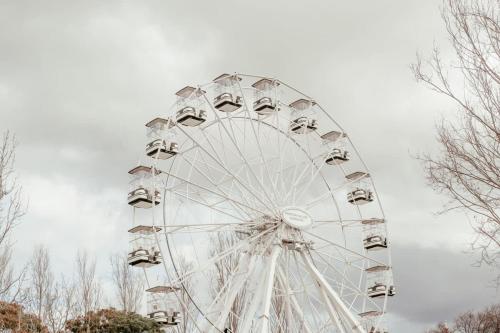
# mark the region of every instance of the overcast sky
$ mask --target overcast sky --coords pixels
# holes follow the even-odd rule
[[[409,69],[417,51],[428,54],[435,42],[442,47],[444,57],[451,56],[439,11],[440,0],[320,1],[99,1],[44,1],[0,0],[0,132],[9,129],[16,133],[19,143],[17,165],[20,181],[30,199],[29,212],[16,232],[16,256],[22,264],[27,260],[34,245],[41,243],[49,246],[57,269],[64,270],[70,266],[77,249],[85,249],[100,257],[100,271],[104,279],[108,276],[108,257],[111,252],[126,251],[130,215],[124,201],[127,189],[127,170],[137,162],[138,152],[143,147],[144,123],[165,111],[173,100],[173,93],[187,84],[206,83],[222,72],[238,72],[276,77],[315,97],[348,132],[371,170],[389,222],[398,295],[390,304],[391,332],[419,333],[437,321],[450,319],[460,312],[488,305],[500,299],[499,294],[487,285],[494,276],[490,269],[473,267],[474,257],[464,253],[472,238],[467,218],[460,214],[436,215],[445,199],[433,193],[426,185],[421,166],[412,156],[425,151],[436,152],[434,124],[442,117],[454,117],[454,106],[416,83]]]

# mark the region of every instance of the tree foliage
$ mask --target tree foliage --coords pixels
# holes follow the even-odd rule
[[[69,320],[66,325],[67,330],[73,333],[135,333],[140,332],[157,333],[161,332],[158,324],[152,320],[130,312],[120,311],[110,308],[90,312],[85,316],[81,316],[75,319]]]
[[[36,316],[32,314],[28,314],[24,312],[21,306],[15,303],[9,303],[0,301],[0,330],[11,330],[12,333],[47,333],[48,331],[46,327],[42,324],[40,319]]]

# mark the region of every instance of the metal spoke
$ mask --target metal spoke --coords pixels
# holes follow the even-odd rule
[[[224,129],[230,140],[238,152],[238,153],[243,160],[247,165],[248,169],[254,177],[254,178],[266,197],[272,207],[274,204],[274,202],[269,196],[266,190],[255,174],[253,169],[249,164],[241,150],[238,146],[238,145],[234,140],[234,139],[230,134],[226,127],[219,117],[218,113],[207,99],[205,95],[204,96],[205,100],[206,100],[215,116],[218,120],[220,122],[218,122]],[[275,212],[277,212],[277,208],[274,206]],[[252,127],[253,125],[251,121]]]
[[[366,259],[375,264],[381,265],[385,265],[385,264],[379,261],[372,258],[370,258],[363,254],[357,252],[339,244],[337,244],[326,239],[313,233],[306,231],[302,231],[305,233],[323,241],[330,244],[335,247],[340,248],[344,250],[349,253],[353,254],[361,258]]]
[[[221,185],[217,185],[214,181],[214,180],[205,173],[198,168],[197,169],[196,165],[191,162],[187,159],[183,157],[186,163],[187,163],[193,168],[207,180],[216,188],[222,193],[220,194],[226,198],[230,195],[224,191],[222,187],[218,187]],[[244,207],[249,207],[252,209],[249,205],[248,201],[245,198],[245,196],[241,196],[244,202]],[[237,203],[236,204],[237,201],[233,199],[232,198],[231,203],[233,203],[235,208],[241,209]]]
[[[315,279],[323,290],[328,296],[328,297],[333,303],[336,310],[332,315],[335,316],[337,315],[337,311],[339,311],[348,323],[351,328],[353,332],[366,333],[366,332],[362,326],[345,305],[337,294],[330,286],[312,263],[306,254],[302,252],[301,256],[312,277]]]
[[[251,210],[259,213],[260,214],[265,215],[266,213],[257,209],[254,208],[241,202],[239,202],[231,198],[226,194],[224,194],[218,193],[210,189],[192,182],[187,179],[178,176],[171,173],[167,173],[162,171],[162,173],[163,173],[180,181],[183,183],[188,184],[197,188],[215,195],[226,200],[231,202],[240,207],[244,207]],[[167,188],[168,191],[172,190],[169,188]]]
[[[200,271],[204,271],[204,269],[208,268],[216,263],[232,254],[236,253],[237,251],[241,251],[242,249],[247,247],[255,241],[259,239],[264,235],[272,231],[277,227],[273,227],[262,232],[256,235],[251,236],[244,240],[234,245],[228,249],[226,249],[221,253],[219,253],[215,256],[206,260],[204,265],[196,269],[190,271],[184,274],[183,276],[179,277],[176,283],[180,283],[182,282],[192,275]]]
[[[224,171],[231,175],[243,188],[251,194],[262,204],[269,209],[271,208],[259,198],[257,194],[250,190],[248,186],[245,184],[228,169],[217,159],[211,154],[202,146],[197,143],[187,132],[178,126],[177,126],[180,130],[196,144],[202,150],[217,163],[221,167],[225,170]]]

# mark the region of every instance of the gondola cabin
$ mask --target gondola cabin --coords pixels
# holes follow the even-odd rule
[[[140,187],[135,189],[128,193],[128,198],[127,196],[128,204],[137,208],[150,208],[160,204],[161,198],[159,191],[154,191],[154,196],[151,190],[143,187]]]
[[[143,268],[151,267],[151,266],[160,264],[162,262],[160,252],[153,249],[136,248],[128,254],[128,264],[131,266],[135,266]]]
[[[352,204],[357,205],[362,205],[374,201],[374,196],[372,192],[368,187],[368,183],[364,184],[369,177],[369,174],[361,171],[357,171],[350,174],[345,177],[351,183],[356,184],[347,194],[347,201]]]
[[[395,294],[395,287],[393,286],[388,286],[385,284],[381,282],[376,282],[376,283],[372,285],[368,288],[368,292],[367,295],[372,298],[374,298],[384,296],[387,294],[389,296],[394,296]]]
[[[290,126],[289,127],[290,131],[299,134],[304,134],[309,133],[316,130],[318,128],[316,119],[309,119],[306,117],[300,117],[290,122]]]
[[[179,305],[175,293],[180,290],[179,288],[170,286],[157,286],[145,290],[148,294],[147,305],[147,313],[148,317],[163,326],[177,326],[181,321],[181,317],[179,309]]]
[[[370,190],[359,188],[355,188],[354,190],[350,191],[347,195],[347,201],[352,204],[357,205],[361,205],[372,202],[374,199],[372,191]]]
[[[172,119],[156,118],[146,124],[147,130],[147,135],[150,141],[146,146],[146,155],[152,158],[165,160],[177,154],[178,150],[178,146],[175,141],[175,132],[171,128],[175,126],[175,123]]]
[[[267,115],[276,110],[276,101],[272,98],[275,94],[274,89],[280,84],[274,80],[263,78],[251,85],[256,89],[256,99],[253,103],[253,110],[260,115]]]
[[[379,235],[371,235],[369,236],[363,240],[363,244],[365,249],[368,250],[382,249],[387,248],[387,239],[385,236]]]
[[[216,86],[216,96],[213,102],[214,108],[220,111],[225,112],[233,112],[237,110],[242,107],[243,103],[243,97],[238,94],[241,90],[238,85],[238,83],[242,79],[235,75],[223,74],[214,79]]]
[[[327,164],[332,165],[338,165],[348,161],[350,159],[348,151],[344,149],[340,148],[333,148],[328,155],[326,160],[325,161]]]
[[[388,333],[387,324],[386,326],[385,318],[382,317],[383,313],[384,312],[372,310],[371,311],[367,311],[358,315],[362,318],[362,323],[368,333]]]
[[[372,218],[361,221],[363,228],[363,245],[366,250],[375,250],[384,249],[388,247],[387,236],[386,238],[385,219]]]
[[[161,253],[155,243],[154,236],[154,232],[159,232],[162,228],[149,226],[140,225],[129,230],[130,240],[130,247],[131,249],[128,255],[127,261],[130,266],[145,268],[160,264],[162,261]]]
[[[147,144],[146,149],[146,155],[150,157],[165,160],[174,156],[178,153],[178,144],[173,142],[169,142],[165,140],[161,139],[157,139]]]
[[[292,111],[292,119],[289,126],[290,131],[299,134],[305,134],[317,130],[318,127],[317,122],[313,108],[316,104],[314,101],[305,99],[298,99],[289,105]]]
[[[275,110],[276,107],[271,97],[263,97],[258,100],[257,100],[253,103],[253,107],[254,111],[260,115],[266,115],[270,113]]]
[[[199,109],[190,106],[186,106],[176,112],[176,121],[181,124],[185,126],[194,127],[199,125],[206,121],[206,111]]]
[[[199,125],[206,121],[207,116],[205,111],[200,107],[205,103],[201,98],[206,92],[202,90],[191,86],[186,86],[177,92],[179,109],[176,113],[176,122],[185,126],[194,127]]]
[[[243,98],[240,96],[233,96],[231,93],[227,92],[219,95],[214,99],[214,107],[220,111],[225,112],[232,112],[238,110],[243,104]]]
[[[152,168],[145,166],[138,166],[128,172],[134,177],[133,188],[128,194],[127,200],[128,204],[136,208],[150,208],[157,205],[161,203],[161,196],[159,192],[151,187],[148,180],[152,178]],[[160,174],[156,169],[155,174],[156,175]]]
[[[384,297],[385,295],[390,296],[394,296],[396,292],[392,280],[392,273],[390,267],[382,265],[378,265],[366,269],[367,275],[367,296],[373,298]]]
[[[151,130],[164,131],[169,130],[175,126],[175,119],[171,118],[172,117],[166,118],[156,117],[144,125],[149,129]]]
[[[327,142],[335,142],[339,140],[340,139],[347,137],[347,134],[337,131],[330,131],[321,135],[321,139]]]

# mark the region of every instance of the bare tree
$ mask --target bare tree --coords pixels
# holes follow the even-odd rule
[[[76,290],[73,282],[67,282],[63,276],[57,282],[51,269],[50,258],[47,248],[44,246],[37,246],[34,250],[32,258],[29,265],[29,283],[28,293],[29,297],[26,303],[28,307],[47,327],[50,333],[60,333],[64,331],[65,324],[68,319],[76,314]]]
[[[215,291],[217,292],[226,287],[226,284],[232,279],[234,274],[238,267],[239,261],[238,254],[234,253],[215,263],[215,283],[216,287]],[[243,288],[236,297],[230,309],[230,312],[228,316],[227,325],[232,332],[237,332],[239,319],[244,306],[245,292],[246,288]],[[218,253],[221,253],[234,246],[238,239],[235,235],[225,235],[221,233],[216,233],[218,234],[211,239],[212,250],[211,254],[212,256]]]
[[[494,305],[482,311],[476,313],[472,312],[467,312],[457,317],[454,322],[454,328],[453,332],[460,333],[500,333],[500,305]]]
[[[433,90],[448,97],[458,105],[458,122],[443,121],[437,127],[437,138],[441,148],[440,156],[425,155],[420,157],[424,163],[428,181],[436,191],[446,194],[451,200],[443,211],[463,210],[471,214],[474,220],[473,227],[477,237],[471,246],[480,253],[480,262],[500,268],[500,80],[500,45],[499,4],[498,0],[443,0],[442,16],[453,48],[455,61],[452,65],[446,65],[441,58],[439,49],[435,47],[433,54],[424,64],[420,56],[412,68],[417,80],[425,83]]]
[[[120,308],[125,311],[130,312],[136,312],[140,310],[145,285],[143,280],[140,276],[138,272],[134,271],[129,265],[127,260],[127,256],[119,255],[113,255],[110,259],[112,270],[112,274],[114,285],[116,289],[116,294]]]
[[[195,327],[192,318],[194,310],[194,306],[191,298],[195,294],[195,289],[191,278],[187,278],[183,281],[179,295],[181,299],[181,311],[180,311],[182,319],[179,329],[180,332],[185,333],[191,332],[195,331]],[[185,276],[186,273],[192,271],[194,265],[188,261],[184,256],[178,254],[177,258],[176,267],[180,276]]]
[[[12,256],[12,246],[9,237],[13,229],[19,222],[26,210],[26,206],[23,202],[22,188],[17,182],[14,170],[16,143],[15,137],[7,131],[3,135],[0,144],[0,300],[12,301],[17,300],[20,295],[21,289],[21,284],[24,274],[24,270],[16,275],[11,264]]]
[[[101,287],[96,275],[96,261],[89,258],[88,254],[85,252],[78,252],[76,260],[76,278],[75,283],[77,302],[77,307],[79,314],[85,316],[90,312],[98,309],[101,301]],[[90,326],[87,322],[87,331],[90,332]]]
[[[65,332],[65,326],[67,321],[76,315],[77,300],[76,297],[76,288],[73,282],[67,282],[65,278],[61,277],[60,281],[53,285],[51,291],[46,299],[45,308],[45,324],[51,333],[60,333]]]
[[[450,328],[448,325],[441,323],[434,329],[427,331],[427,333],[500,333],[500,303],[487,308],[483,311],[475,312],[470,311],[457,316]]]
[[[29,265],[29,276],[30,282],[29,295],[30,293],[29,302],[29,306],[38,318],[43,321],[45,317],[45,310],[48,300],[51,296],[54,282],[54,277],[50,267],[50,260],[47,248],[41,245],[34,247],[32,259]]]
[[[432,329],[427,331],[427,333],[451,333],[454,331],[450,330],[450,329],[446,323],[439,323],[436,328]]]

